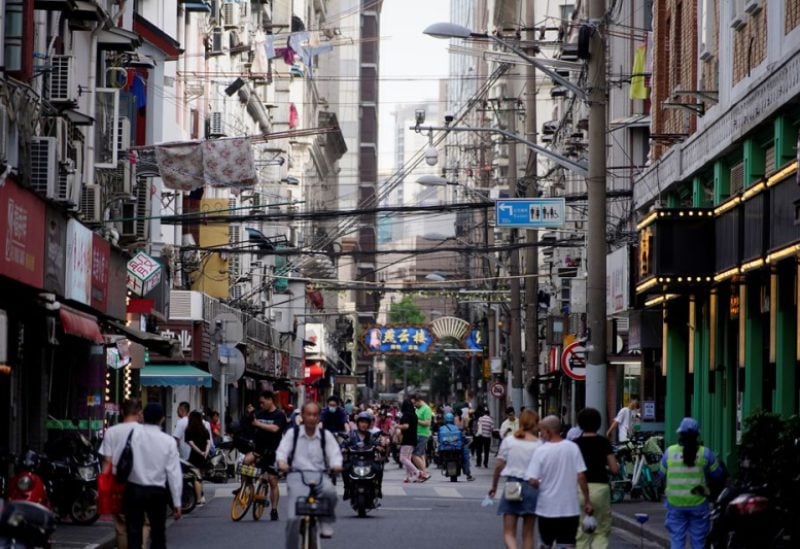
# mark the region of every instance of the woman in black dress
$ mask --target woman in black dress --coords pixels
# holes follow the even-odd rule
[[[193,410],[189,416],[188,424],[185,433],[185,442],[190,446],[191,450],[188,460],[191,464],[202,472],[206,467],[211,441],[209,432],[203,422],[201,413]],[[195,489],[197,500],[199,505],[205,504],[205,500],[202,494],[202,481],[195,481]]]

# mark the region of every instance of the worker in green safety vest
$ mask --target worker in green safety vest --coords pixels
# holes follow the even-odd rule
[[[684,549],[688,533],[692,549],[703,549],[710,525],[709,521],[708,482],[718,480],[725,475],[725,471],[711,450],[701,445],[699,439],[699,423],[691,417],[684,417],[678,426],[679,443],[666,448],[661,461],[661,468],[666,477],[666,506],[667,510],[665,525],[671,536],[671,549]]]

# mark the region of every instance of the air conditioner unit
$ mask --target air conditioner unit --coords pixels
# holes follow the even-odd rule
[[[119,153],[130,150],[131,144],[131,124],[129,118],[121,116],[118,119],[118,129],[117,142],[118,160],[124,160]]]
[[[122,205],[123,220],[121,226],[120,236],[127,239],[133,239],[141,241],[146,241],[149,233],[149,220],[147,219],[150,215],[150,201],[149,186],[145,184],[140,184],[134,190],[135,202]]]
[[[81,189],[79,205],[79,210],[83,220],[89,223],[98,223],[102,221],[102,207],[100,185],[83,185]]]
[[[243,296],[245,292],[242,284],[236,284],[230,287],[230,299],[235,301],[240,300]]]
[[[132,163],[126,159],[120,160],[120,169],[122,180],[121,190],[123,194],[133,195],[134,186],[136,181],[136,164]]]
[[[51,58],[50,65],[50,71],[48,75],[48,93],[47,98],[52,102],[71,102],[75,100],[74,90],[72,82],[73,72],[73,57],[70,55],[55,55]]]
[[[76,186],[77,177],[74,162],[70,160],[59,162],[57,185],[55,191],[55,200],[68,203],[73,205],[78,203],[78,196],[79,191],[75,188]]]
[[[222,16],[225,28],[235,28],[239,26],[240,22],[240,17],[241,11],[238,3],[227,2],[222,5]]]
[[[33,190],[55,200],[57,181],[57,138],[48,136],[33,137],[30,143],[30,185]]]
[[[71,135],[71,130],[69,122],[62,118],[56,120],[56,135],[58,142],[58,159],[63,162],[69,158],[68,152]]]
[[[225,135],[223,129],[223,113],[220,111],[212,111],[210,118],[210,127],[209,131],[211,137],[217,137]]]
[[[202,292],[183,290],[170,290],[169,320],[180,320],[203,321],[203,296]]]

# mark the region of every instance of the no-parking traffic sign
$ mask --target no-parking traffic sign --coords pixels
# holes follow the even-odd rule
[[[586,377],[586,364],[587,354],[584,340],[577,340],[564,348],[561,358],[561,367],[564,373],[573,380],[580,381],[585,381]]]

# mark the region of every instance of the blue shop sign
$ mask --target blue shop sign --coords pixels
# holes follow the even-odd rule
[[[368,329],[365,335],[364,344],[368,353],[401,354],[427,353],[432,344],[434,337],[428,328],[409,326],[376,326]]]
[[[483,336],[480,329],[475,328],[470,331],[465,340],[465,347],[469,350],[477,352],[483,352]]]

